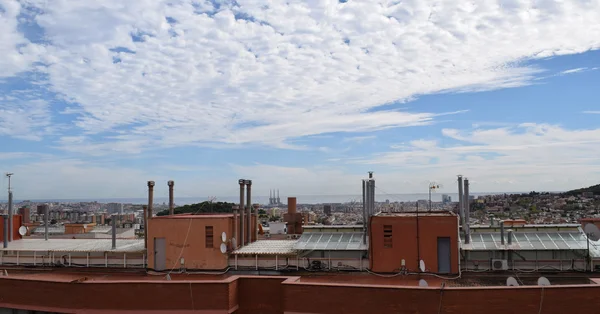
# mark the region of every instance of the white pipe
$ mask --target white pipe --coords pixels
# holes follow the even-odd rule
[[[460,279],[462,274],[461,267],[461,255],[460,257],[461,247],[460,232],[460,228],[457,228],[458,246],[458,253],[457,251],[458,257],[458,270],[459,274],[458,276]],[[460,219],[458,216],[457,218],[458,222]],[[466,264],[468,265],[467,262]]]

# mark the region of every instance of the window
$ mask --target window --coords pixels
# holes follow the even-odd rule
[[[211,226],[206,226],[205,229],[206,248],[212,248],[214,247],[213,242],[214,244],[213,233],[213,227]]]
[[[383,229],[384,231],[384,247],[387,248],[392,248],[392,226],[390,225],[384,225]]]

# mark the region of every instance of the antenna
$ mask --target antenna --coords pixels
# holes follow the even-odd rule
[[[18,231],[21,236],[25,236],[28,230],[26,226],[21,226],[18,230]]]
[[[584,227],[584,231],[590,240],[597,241],[600,239],[600,229],[595,225],[591,223],[589,223]]]
[[[11,189],[11,176],[15,174],[13,173],[5,173],[5,175],[8,179],[8,190],[10,193]]]
[[[543,276],[539,278],[537,282],[538,286],[550,286],[551,284],[549,280],[545,277],[543,277]]]
[[[419,286],[422,287],[428,287],[428,284],[426,280],[422,279],[420,279],[419,282]]]
[[[421,272],[425,272],[426,268],[425,266],[425,262],[422,260],[420,260],[419,263],[419,268]]]
[[[222,232],[221,238],[222,242],[226,242],[227,239],[226,232]]]
[[[506,283],[507,286],[519,286],[519,284],[515,278],[513,277],[508,277]]]
[[[221,243],[220,248],[221,253],[225,254],[227,251],[227,247],[225,243]]]

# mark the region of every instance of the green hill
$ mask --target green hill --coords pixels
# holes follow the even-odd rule
[[[573,190],[567,192],[564,194],[576,196],[585,192],[591,192],[595,195],[600,195],[600,184],[592,186],[589,187]]]
[[[211,202],[205,201],[205,202],[177,207],[173,210],[175,214],[193,213],[199,214],[200,213],[232,213],[234,204],[225,202]],[[157,213],[157,216],[164,216],[170,214],[168,209]]]

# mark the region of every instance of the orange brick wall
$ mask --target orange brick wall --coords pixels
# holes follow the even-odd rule
[[[375,272],[396,272],[400,269],[402,259],[404,259],[408,270],[416,273],[419,269],[418,259],[425,261],[427,272],[438,272],[437,237],[449,237],[451,246],[451,273],[458,273],[458,221],[456,215],[440,216],[419,216],[419,255],[417,247],[417,219],[413,216],[384,216],[372,216],[370,224],[370,245],[369,249],[370,263],[370,269]],[[384,225],[392,225],[392,248],[384,248]]]
[[[19,233],[18,231],[22,224],[22,216],[20,215],[13,215],[13,240],[21,239],[22,237]],[[0,216],[0,241],[4,240],[3,234],[4,236],[4,220],[3,216]]]

